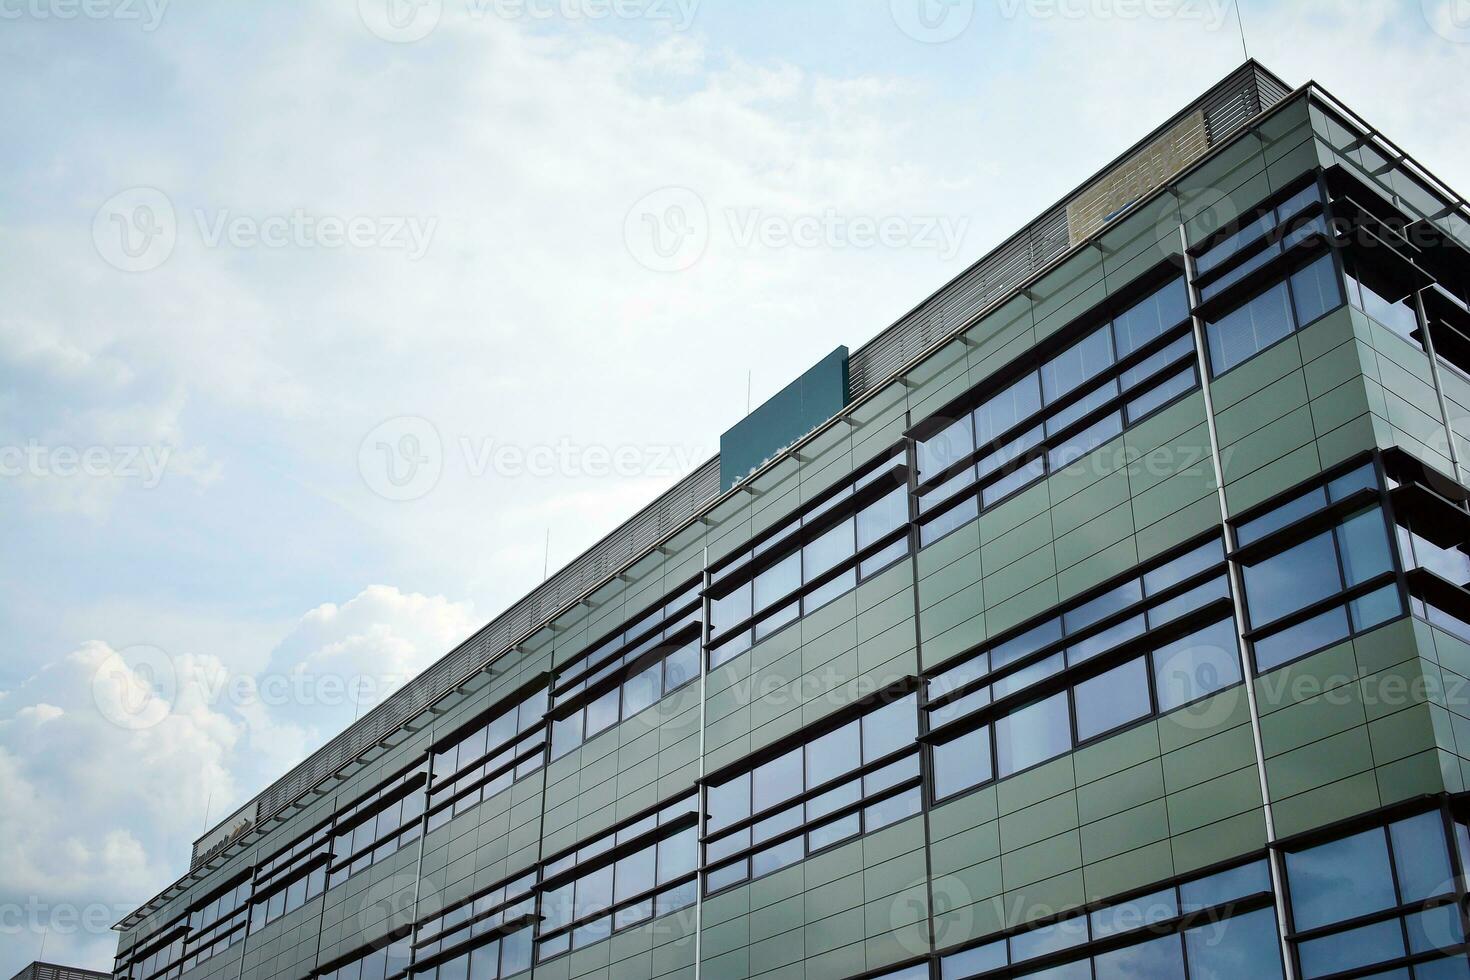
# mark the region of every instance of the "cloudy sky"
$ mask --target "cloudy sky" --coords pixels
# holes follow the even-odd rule
[[[715,451],[719,433],[759,402],[838,344],[859,345],[1242,61],[1234,14],[1218,0],[400,0],[215,4],[120,0],[0,0],[0,482],[0,978],[38,955],[106,968],[115,945],[108,926],[186,871],[191,841],[354,717],[349,681],[370,701],[432,661]],[[1251,51],[1293,84],[1318,79],[1459,188],[1470,188],[1463,86],[1470,73],[1470,4],[1435,0],[1242,0]],[[875,246],[860,230],[877,221],[893,232]]]

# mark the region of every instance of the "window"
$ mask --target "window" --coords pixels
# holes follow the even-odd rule
[[[386,782],[376,790],[337,812],[334,819],[331,869],[326,888],[334,888],[355,874],[390,856],[400,848],[417,840],[423,831],[422,818],[425,808],[424,786],[428,765],[421,764]]]
[[[1459,893],[1449,856],[1450,838],[1441,812],[1433,811],[1285,854],[1294,935],[1304,980],[1312,980],[1371,967],[1406,968],[1408,958],[1419,960],[1412,966],[1415,976],[1432,977],[1449,967],[1464,972],[1463,934],[1457,900]],[[1438,958],[1458,953],[1453,963]]]
[[[1079,684],[1074,689],[1078,741],[1087,741],[1152,713],[1147,658],[1140,657]]]
[[[696,580],[681,589],[669,600],[648,610],[593,646],[592,650],[559,667],[553,702],[559,708],[624,668],[648,657],[651,651],[678,649],[686,638],[699,635],[702,618],[701,582]]]
[[[253,890],[249,929],[252,934],[321,894],[328,887],[327,867],[334,851],[332,824],[326,824],[279,852],[269,861],[257,866]]]
[[[1029,418],[1042,408],[1042,399],[1039,377],[1036,373],[1031,373],[987,401],[974,411],[978,448],[986,449],[995,447],[1000,437],[1011,431],[1021,422]]]
[[[180,969],[185,973],[246,937],[251,896],[253,891],[251,878],[247,877],[216,893],[204,902],[191,909],[188,918],[188,932],[182,947],[183,961]]]
[[[1328,498],[1342,502],[1362,487],[1356,473],[1349,480],[1313,490],[1243,525],[1239,533],[1252,544],[1251,553],[1243,559],[1242,570],[1257,672],[1266,672],[1403,615],[1403,604],[1393,575],[1394,569],[1387,528],[1381,510],[1375,506],[1342,516],[1333,524]],[[1254,557],[1263,550],[1272,552],[1266,557]],[[1327,526],[1318,532],[1312,529],[1325,522]],[[1270,543],[1281,540],[1279,550]]]
[[[698,852],[697,795],[692,794],[649,815],[629,821],[613,831],[541,865],[543,883],[539,905],[541,919],[536,937],[538,962],[597,943],[619,932],[694,904]]]
[[[1314,209],[1320,209],[1322,198],[1320,189],[1315,182],[1291,195],[1275,208],[1268,208],[1256,218],[1247,222],[1238,230],[1227,235],[1198,256],[1195,261],[1196,274],[1202,278],[1210,276],[1218,270],[1229,267],[1239,256],[1250,255],[1249,247],[1263,241],[1273,229],[1286,224],[1296,217]]]
[[[679,688],[696,679],[699,671],[699,637],[697,624],[693,629],[681,631],[689,636],[680,643],[653,649],[634,662],[622,681],[595,695],[583,705],[554,720],[551,727],[551,760],[559,759],[580,746],[583,742],[648,709]],[[572,696],[561,700],[578,700]],[[558,713],[567,709],[558,707]]]
[[[1217,889],[1206,916],[1181,914],[1183,892],[1197,883],[1153,889],[1148,894],[1011,934],[1004,938],[941,956],[939,963],[942,980],[964,980],[1012,967],[1007,976],[1109,980],[1173,980],[1187,976],[1194,980],[1262,980],[1283,975],[1274,911],[1264,861],[1256,861]],[[1038,972],[1024,972],[1024,964],[1042,957],[1064,958],[1060,964]]]
[[[475,723],[433,750],[428,804],[429,816],[427,829],[431,831],[508,788],[516,781],[539,770],[545,762],[547,691],[543,688],[531,692],[515,704],[492,711],[486,720]]]
[[[1188,291],[1183,279],[1175,279],[1100,325],[1095,321],[1064,350],[1041,362],[1030,355],[1006,370],[1006,386],[982,398],[969,415],[956,419],[929,419],[922,428],[936,432],[915,442],[921,544],[925,547],[1048,474],[1069,466],[1147,416],[1198,387],[1195,348],[1189,329]],[[1017,367],[1024,371],[1018,379],[1013,376]]]
[[[1023,708],[995,722],[995,737],[998,763],[996,768],[997,776],[1003,778],[1065,753],[1072,745],[1067,696],[1064,692]]]
[[[1271,287],[1221,319],[1207,325],[1211,362],[1216,375],[1223,374],[1294,332],[1295,324],[1290,305],[1290,295],[1287,283],[1283,281]]]
[[[1147,346],[1153,341],[1189,317],[1189,303],[1187,287],[1182,279],[1178,279],[1119,316],[1112,324],[1118,357],[1125,357]]]
[[[983,727],[966,733],[951,741],[937,744],[933,748],[933,774],[936,798],[941,800],[990,781],[993,775],[989,727]]]
[[[1234,685],[1242,680],[1238,643],[1234,619],[1229,619],[1167,644],[1154,652],[1153,659],[1156,688],[1160,713],[1168,712],[1197,700],[1211,693]]]
[[[1331,255],[1323,255],[1301,270],[1270,286],[1230,312],[1206,322],[1206,334],[1213,376],[1221,376],[1342,304],[1341,293]]]
[[[1416,346],[1422,346],[1423,337],[1418,316],[1415,282],[1409,269],[1390,259],[1355,250],[1346,258],[1348,299],[1354,307]]]
[[[507,976],[529,967],[531,924],[535,912],[534,889],[538,875],[534,871],[484,891],[419,924],[413,953],[416,976],[426,975],[420,964],[449,962],[448,976],[467,969],[468,978]]]
[[[711,613],[710,667],[719,667],[785,626],[852,591],[860,580],[877,574],[908,554],[908,496],[904,486],[884,488],[889,478],[905,483],[906,476],[892,461],[841,489],[837,495],[814,505],[748,551],[726,560],[710,589]],[[937,442],[923,464],[942,469],[948,450]],[[962,438],[953,432],[941,435],[940,441]]]
[[[330,969],[317,971],[312,975],[319,980],[391,980],[404,974],[410,964],[410,945],[407,936],[395,940],[386,946],[371,949],[338,964]]]
[[[897,822],[920,811],[917,699],[912,693],[867,711],[859,718],[820,733],[745,772],[707,787],[706,798],[705,888],[711,893],[803,860],[810,853]]]
[[[1240,657],[1221,540],[1217,538],[1193,547],[1060,612],[1013,637],[982,649],[929,678],[925,707],[933,740],[931,758],[937,800],[1021,771],[1139,720],[1177,709],[1242,681]],[[1027,700],[1026,693],[1064,674],[1071,680],[1064,689]],[[954,731],[962,720],[983,723],[962,735]]]
[[[1111,366],[1114,360],[1113,335],[1109,326],[1104,326],[1042,366],[1041,375],[1043,394],[1048,404],[1058,400]]]

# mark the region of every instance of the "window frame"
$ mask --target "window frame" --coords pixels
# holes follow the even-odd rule
[[[1067,468],[1136,426],[1140,425],[1201,389],[1198,353],[1194,342],[1188,278],[1173,263],[1163,262],[1073,321],[1052,337],[1012,361],[939,412],[910,429],[907,440],[914,481],[912,489],[919,552],[1048,477]],[[1048,401],[1043,376],[1045,368],[1098,333],[1106,334],[1113,357],[1111,364]],[[1128,314],[1175,287],[1183,290],[1183,317],[1120,357],[1116,325]],[[1040,408],[1018,419],[984,445],[975,445],[974,414],[1033,375],[1037,380]],[[937,472],[918,479],[918,448],[964,417],[970,419],[972,449]],[[1119,431],[1059,464],[1056,454],[1116,415]],[[1128,413],[1132,404],[1192,371],[1194,384],[1169,396],[1134,418]],[[1189,337],[1189,348],[1123,389],[1122,379]],[[987,499],[987,491],[1034,467],[1038,471],[993,499]],[[1114,393],[1072,418],[1068,413],[1112,384]],[[946,497],[930,496],[968,473],[973,477]],[[944,528],[944,520],[974,502],[974,512]],[[993,458],[1009,454],[1000,464],[981,474],[979,468]],[[1047,432],[1047,421],[1065,415],[1067,423]],[[931,526],[943,528],[931,537],[924,532]]]
[[[1325,504],[1231,551],[1230,560],[1241,574],[1241,606],[1246,616],[1243,632],[1249,652],[1249,663],[1253,678],[1262,676],[1399,621],[1410,614],[1410,598],[1381,453],[1374,452],[1353,458],[1230,519],[1232,541],[1236,530],[1371,465],[1377,486],[1353,489],[1335,500],[1324,492]],[[1325,533],[1330,533],[1341,589],[1260,626],[1254,622],[1244,571]],[[1390,568],[1354,585],[1349,585],[1338,529],[1361,513],[1376,508],[1384,522]],[[1255,644],[1328,614],[1341,607],[1348,622],[1348,630],[1343,636],[1260,670]],[[1401,612],[1380,622],[1359,629],[1351,613],[1351,604],[1392,586],[1397,590]]]
[[[1400,923],[1406,955],[1321,976],[1318,980],[1341,980],[1353,977],[1372,976],[1435,961],[1470,955],[1470,918],[1465,859],[1457,827],[1463,827],[1470,814],[1466,801],[1440,797],[1437,806],[1427,806],[1420,800],[1410,800],[1278,841],[1272,848],[1282,855],[1281,895],[1286,917],[1285,939],[1297,964],[1298,975],[1302,975],[1300,944],[1395,920]],[[1383,834],[1395,903],[1390,907],[1306,929],[1297,929],[1290,874],[1286,872],[1286,855],[1306,851],[1376,830]],[[1438,815],[1450,871],[1449,889],[1418,900],[1404,902],[1397,857],[1390,826],[1430,814]],[[1466,939],[1456,946],[1430,949],[1416,953],[1411,947],[1407,920],[1417,913],[1451,905],[1458,908],[1460,928]]]
[[[949,802],[1054,760],[1058,755],[1004,776],[1000,775],[998,739],[992,729],[999,720],[1063,692],[1067,695],[1069,749],[1060,754],[1072,753],[1168,714],[1181,711],[1244,683],[1246,668],[1236,639],[1237,680],[1162,711],[1155,655],[1173,643],[1234,619],[1234,607],[1227,552],[1220,532],[1212,531],[1176,546],[1152,561],[1085,592],[924,673],[924,696],[919,707],[924,726],[919,739],[926,747],[926,795],[932,807]],[[1144,659],[1150,711],[1084,739],[1079,738],[1075,687],[1140,658]],[[1119,626],[1222,581],[1225,585],[1224,594],[1118,641],[1114,645],[1070,664],[1063,658],[1061,667],[1033,682],[978,702],[975,706],[935,724],[936,714],[1065,654],[1070,649],[1107,634]],[[990,777],[941,798],[935,784],[934,747],[966,736],[981,728],[990,729]],[[1134,583],[1139,583],[1140,598],[1109,611],[1069,633],[1063,624],[1066,614],[1082,610]],[[1212,546],[1218,546],[1221,557],[1152,592],[1143,585],[1146,578]],[[1042,630],[1056,622],[1055,634],[1029,651],[996,668],[988,659],[992,652]],[[933,695],[933,682],[971,663],[986,663],[982,673]]]
[[[923,787],[927,782],[918,712],[922,709],[917,688],[906,679],[790,737],[764,749],[736,765],[703,778],[704,799],[711,789],[746,777],[748,806],[743,816],[710,831],[707,817],[700,822],[700,880],[706,898],[753,882],[889,826],[892,821],[869,830],[867,810],[918,790],[917,809],[903,820],[922,813],[928,808]],[[867,740],[862,721],[909,699],[913,698],[915,740],[872,759],[864,759],[863,748]],[[859,741],[858,766],[816,784],[809,784],[811,764],[807,751],[809,745],[852,724],[857,724]],[[753,774],[769,763],[793,753],[799,755],[802,772],[801,790],[756,812]],[[802,856],[769,872],[755,873],[753,857],[797,840],[802,844]],[[855,783],[858,788],[854,799],[808,819],[806,805]],[[810,834],[858,815],[858,831],[812,848]],[[914,773],[868,792],[867,779],[913,759]],[[760,825],[782,817],[796,808],[801,812],[795,822],[756,842],[753,831]],[[746,864],[745,876],[712,888],[709,876],[742,863]],[[744,834],[747,842],[710,859],[709,847]]]
[[[705,596],[711,608],[705,648],[706,670],[715,670],[883,572],[912,554],[912,505],[906,503],[904,520],[863,547],[858,547],[858,516],[891,496],[909,497],[911,464],[900,445],[885,453],[877,463],[866,466],[859,476],[845,479],[741,548],[712,566]],[[805,577],[805,547],[837,526],[851,520],[853,549],[847,558],[809,578]],[[764,572],[795,557],[798,585],[757,608],[754,598],[754,581]],[[743,588],[751,591],[749,614],[716,630],[712,606]],[[852,586],[807,610],[806,599],[853,572]],[[864,565],[903,542],[907,547],[876,568],[864,573]],[[762,623],[787,614],[794,606],[795,612],[768,632],[755,635]]]
[[[532,964],[538,966],[585,947],[576,945],[575,932],[607,918],[609,934],[595,943],[695,905],[701,871],[699,837],[701,795],[697,789],[649,809],[592,838],[540,861],[533,870],[539,878],[535,886],[533,916],[537,920],[532,938]],[[566,920],[543,933],[546,916],[542,904],[548,895],[571,886],[575,903],[575,883],[605,870],[609,872],[609,902],[605,907],[578,915],[574,904]],[[647,850],[655,851],[654,886],[621,898],[616,895],[616,868],[619,861]],[[660,881],[658,847],[688,832],[696,852],[690,869]],[[687,904],[659,913],[658,898],[693,884],[695,886]],[[650,915],[619,926],[616,917],[620,911],[650,903]],[[566,947],[543,953],[543,944],[558,943],[565,936]],[[577,858],[583,850],[591,850],[582,861]],[[632,830],[638,831],[625,839],[618,838]],[[639,825],[651,821],[653,825],[643,830]]]

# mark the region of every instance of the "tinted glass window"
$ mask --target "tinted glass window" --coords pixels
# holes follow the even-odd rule
[[[656,849],[650,846],[617,861],[615,868],[615,899],[621,901],[650,890],[655,886],[656,868]]]
[[[1002,940],[944,957],[941,961],[941,975],[944,980],[965,980],[969,977],[1005,966],[1009,962],[1006,942]]]
[[[1046,459],[1038,458],[1006,474],[985,488],[982,493],[982,500],[985,507],[990,507],[1046,475]]]
[[[1342,292],[1332,257],[1326,254],[1291,277],[1291,288],[1299,324],[1306,325],[1342,304]]]
[[[862,510],[857,516],[856,536],[858,549],[866,548],[908,521],[908,495],[905,488],[900,487]]]
[[[1153,655],[1159,711],[1166,712],[1242,681],[1235,623],[1233,619],[1228,619],[1159,648]]]
[[[1045,400],[1049,403],[1063,396],[1106,369],[1114,362],[1111,327],[1102,327],[1044,365],[1041,370],[1041,379]]]
[[[986,726],[947,742],[933,746],[933,773],[936,798],[943,799],[988,781],[991,777],[990,731]]]
[[[708,788],[706,803],[709,816],[708,825],[709,830],[714,831],[738,822],[750,815],[750,774],[746,773],[728,782]]]
[[[1047,419],[1045,425],[1047,437],[1054,436],[1089,415],[1098,410],[1118,396],[1120,392],[1118,380],[1113,379],[1094,389],[1066,408],[1058,411]]]
[[[1041,394],[1039,376],[1032,372],[1006,390],[992,397],[975,411],[974,416],[977,448],[988,449],[1017,424],[1039,411],[1041,407]]]
[[[1062,639],[1062,619],[1053,619],[1023,634],[996,646],[990,652],[992,668],[998,670]]]
[[[816,739],[806,745],[808,786],[814,788],[858,768],[861,764],[859,723],[854,721],[833,732]]]
[[[1054,924],[1016,935],[1010,940],[1012,962],[1018,962],[1034,958],[1077,946],[1089,940],[1087,917],[1074,917]]]
[[[1095,980],[1179,980],[1185,979],[1181,939],[1178,935],[1168,935],[1153,940],[1099,955],[1094,958]]]
[[[630,678],[624,685],[623,702],[623,717],[630,718],[656,703],[662,695],[663,667],[662,663],[656,663]]]
[[[1405,948],[1402,928],[1398,920],[1391,920],[1302,943],[1298,946],[1304,980],[1312,980],[1354,968],[1368,966],[1405,956]]]
[[[1342,553],[1343,567],[1348,586],[1358,585],[1392,569],[1387,529],[1381,511],[1375,508],[1352,517],[1339,526],[1337,534]]]
[[[1384,830],[1376,829],[1286,856],[1294,924],[1298,930],[1304,931],[1392,907],[1396,902]]]
[[[1063,614],[1063,621],[1066,631],[1071,634],[1125,609],[1142,600],[1143,594],[1139,581],[1135,579]]]
[[[1131,931],[1177,917],[1180,913],[1177,898],[1173,887],[1166,890],[1093,912],[1090,916],[1094,940]]]
[[[1418,319],[1410,282],[1387,263],[1365,259],[1360,254],[1352,260],[1349,278],[1349,290],[1357,305],[1368,315],[1401,336],[1417,344]]]
[[[1217,539],[1170,561],[1165,565],[1144,575],[1142,580],[1145,592],[1152,596],[1181,583],[1192,577],[1220,564],[1224,561],[1223,543]]]
[[[967,415],[954,422],[931,438],[916,444],[916,458],[918,479],[923,482],[940,473],[950,466],[972,454],[976,450],[971,416]]]
[[[1116,318],[1113,325],[1119,357],[1124,357],[1161,335],[1164,331],[1181,323],[1189,314],[1188,294],[1184,281],[1180,278]]]
[[[1271,891],[1270,873],[1266,862],[1262,860],[1187,883],[1181,886],[1182,909],[1187,913],[1215,907],[1252,895]]]
[[[1243,570],[1252,626],[1265,625],[1306,606],[1340,592],[1342,586],[1332,534],[1328,532],[1315,537]]]
[[[1282,282],[1216,322],[1207,325],[1207,337],[1213,372],[1218,375],[1226,372],[1290,334],[1294,328],[1286,283]]]
[[[757,610],[764,609],[775,601],[788,595],[797,590],[801,584],[801,554],[796,552],[757,575],[754,581],[754,605]]]
[[[1049,456],[1050,467],[1054,471],[1071,465],[1095,449],[1122,433],[1123,425],[1121,413],[1114,412],[1050,451]]]
[[[803,577],[807,580],[811,580],[848,559],[854,554],[854,522],[852,518],[848,518],[803,547]]]
[[[995,729],[999,776],[1003,778],[1057,756],[1069,750],[1071,746],[1071,736],[1067,694],[1063,692],[996,720]]]
[[[1149,714],[1151,710],[1147,661],[1141,657],[1076,685],[1074,691],[1078,740],[1085,741]]]
[[[1196,370],[1191,366],[1128,403],[1127,407],[1128,421],[1130,425],[1164,405],[1197,387],[1198,381]]]
[[[576,913],[578,917],[603,910],[611,904],[613,892],[614,867],[610,865],[579,878],[576,884]]]
[[[620,692],[618,688],[614,688],[590,703],[586,710],[586,734],[590,737],[610,727],[618,721]]]
[[[671,691],[696,678],[700,671],[698,641],[693,641],[669,656],[664,662],[664,690]]]
[[[696,829],[692,827],[687,830],[659,842],[657,846],[657,867],[658,883],[662,884],[695,870],[698,862],[698,841]]]
[[[1238,980],[1242,978],[1277,978],[1283,975],[1274,909],[1266,908],[1213,925],[1204,926],[1187,931],[1184,936],[1188,957],[1191,980]]]
[[[724,597],[711,601],[711,624],[713,632],[719,632],[731,627],[749,618],[752,612],[751,601],[751,587],[748,582]]]
[[[752,775],[753,812],[759,812],[803,791],[803,754],[800,747],[758,767]]]
[[[1321,488],[1317,488],[1280,506],[1257,518],[1242,524],[1237,529],[1237,541],[1243,546],[1254,542],[1325,507],[1327,502],[1324,492]]]
[[[916,696],[910,695],[863,717],[862,722],[863,757],[865,762],[872,762],[913,744],[918,737]]]
[[[1419,901],[1445,893],[1453,889],[1452,875],[1441,815],[1436,810],[1396,823],[1389,827],[1402,902]]]
[[[1253,642],[1257,672],[1264,672],[1346,638],[1350,632],[1347,613],[1341,606],[1267,637]]]

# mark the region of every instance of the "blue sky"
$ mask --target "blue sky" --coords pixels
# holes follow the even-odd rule
[[[100,967],[111,962],[111,923],[184,872],[192,839],[352,719],[360,707],[328,689],[345,678],[385,692],[451,647],[704,459],[746,407],[747,375],[758,403],[838,344],[857,347],[1242,61],[1231,9],[1206,0],[864,0],[857,2],[629,0],[609,19],[601,0],[422,0],[419,18],[386,19],[388,0],[218,5],[106,0],[81,17],[70,0],[0,0],[0,174],[0,638],[0,977],[39,954]],[[1470,189],[1462,81],[1470,75],[1470,13],[1437,0],[1243,0],[1251,52],[1295,85],[1313,77],[1361,111],[1453,185]],[[700,252],[661,254],[638,234],[648,200],[704,215]],[[853,232],[863,222],[891,224],[895,235],[875,246]]]

